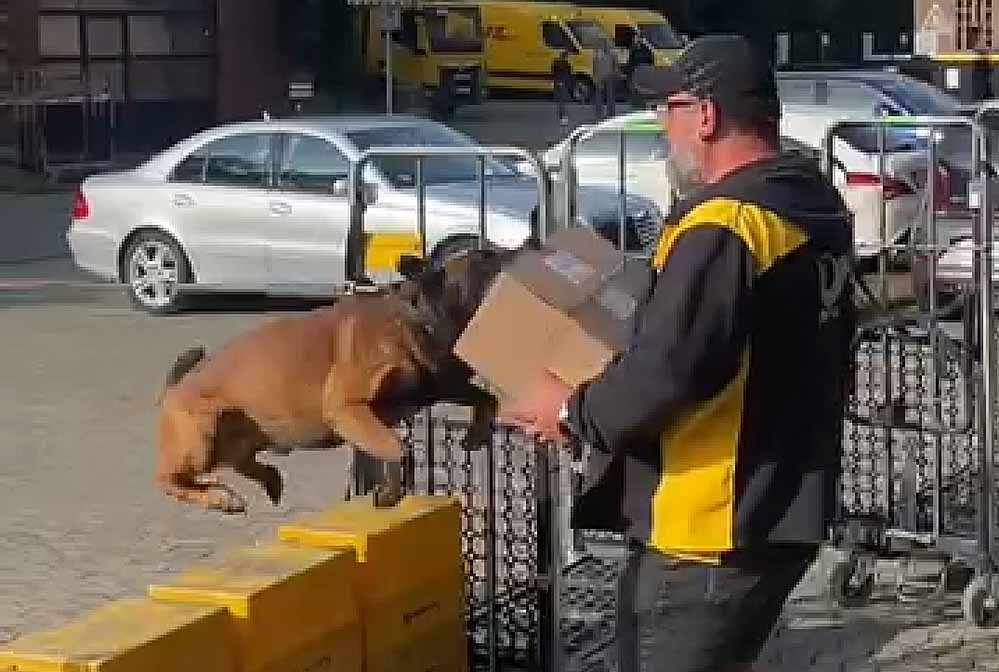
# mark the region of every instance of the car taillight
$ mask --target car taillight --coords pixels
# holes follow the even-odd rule
[[[912,195],[914,192],[906,182],[890,176],[886,176],[884,182],[883,191],[885,200],[891,200],[901,196]],[[846,177],[846,185],[849,187],[879,187],[882,183],[880,176],[876,174],[866,173],[848,173]]]
[[[78,188],[74,198],[72,209],[72,219],[87,219],[90,215],[90,207],[82,188]]]
[[[946,167],[942,166],[937,166],[934,185],[934,205],[937,210],[941,210],[949,208],[951,204],[951,185],[950,174]]]

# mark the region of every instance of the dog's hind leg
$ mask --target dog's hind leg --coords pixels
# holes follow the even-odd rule
[[[283,493],[283,478],[276,466],[259,462],[255,458],[233,466],[236,471],[244,476],[261,484],[271,502],[275,505],[279,504]]]
[[[227,486],[211,481],[203,483],[179,474],[158,475],[157,481],[164,492],[181,502],[198,505],[208,509],[217,510],[227,513],[241,513],[245,511],[246,505],[244,500]]]
[[[257,454],[270,446],[270,441],[256,421],[237,410],[226,410],[218,415],[214,440],[214,457],[221,464],[228,464],[238,473],[260,484],[273,504],[279,504],[283,491],[283,482],[281,474],[276,467],[258,462]]]
[[[240,512],[245,510],[245,501],[227,487],[211,480],[210,473],[217,465],[213,448],[214,418],[190,412],[185,405],[169,394],[160,420],[159,433],[160,443],[159,448],[160,460],[155,481],[164,492],[180,501],[226,512]],[[199,481],[204,476],[205,482]]]

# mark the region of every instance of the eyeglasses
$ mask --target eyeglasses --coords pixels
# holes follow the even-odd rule
[[[671,112],[676,109],[698,105],[701,101],[697,99],[689,98],[676,98],[657,103],[654,110],[659,114],[665,114]]]

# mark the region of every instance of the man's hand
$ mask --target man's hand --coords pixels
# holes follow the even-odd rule
[[[550,373],[546,371],[530,386],[522,397],[501,405],[498,417],[501,422],[519,427],[534,436],[561,443],[566,439],[560,420],[560,411],[573,392],[572,388]]]

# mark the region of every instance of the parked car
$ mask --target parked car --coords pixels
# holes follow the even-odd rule
[[[653,111],[640,111],[617,116],[597,124],[577,140],[575,163],[577,184],[584,188],[605,187],[617,192],[620,168],[619,161],[622,133],[624,140],[626,193],[644,196],[654,201],[663,212],[669,213],[676,199],[664,164],[669,149],[664,129]],[[859,208],[870,207],[858,193],[868,185],[856,184],[861,171],[854,168],[853,172],[843,173],[847,178],[838,183],[850,207]],[[781,143],[783,152],[798,154],[819,161],[821,157],[821,150],[791,137],[782,136]],[[568,142],[565,138],[542,155],[549,170],[558,171]],[[654,246],[659,236],[659,226],[648,226],[628,234],[641,241],[641,245],[648,251]],[[868,168],[865,156],[846,145],[838,158],[844,166]],[[864,249],[876,240],[865,231],[859,231],[858,249]],[[873,219],[873,214],[866,212],[862,216]]]
[[[886,128],[883,133],[872,126],[847,128],[839,132],[833,152],[838,160],[834,177],[854,213],[859,257],[870,258],[877,254],[881,243],[880,194],[884,195],[888,243],[899,244],[910,241],[922,244],[928,242],[924,222],[927,214],[928,144],[931,140],[929,130],[900,126]],[[951,117],[966,114],[966,109],[956,98],[929,84],[896,72],[856,70],[848,71],[784,72],[778,74],[778,84],[782,107],[782,133],[821,150],[828,128],[838,120],[880,117],[941,116]],[[936,210],[944,212],[965,207],[970,161],[970,135],[960,129],[938,130],[931,141],[937,143],[938,167],[934,174]],[[947,226],[938,228],[938,245],[947,246],[951,239]],[[878,159],[882,145],[885,152],[885,178],[882,183]]]
[[[154,313],[176,311],[182,291],[217,292],[245,291],[274,294],[328,296],[345,288],[349,206],[346,189],[350,163],[369,147],[393,145],[475,147],[474,140],[441,124],[416,117],[371,115],[259,121],[225,125],[199,133],[154,156],[134,170],[90,177],[83,182],[76,197],[68,237],[76,265],[105,278],[125,283],[135,305]],[[435,157],[423,161],[428,252],[433,263],[475,245],[479,233],[477,167],[475,158]],[[420,250],[416,221],[415,159],[375,157],[362,171],[368,201],[364,219],[365,233],[370,235],[368,251],[376,250],[388,275],[399,255]],[[486,162],[488,240],[501,247],[516,247],[528,237],[537,209],[536,182],[498,160]],[[600,189],[580,194],[579,209],[591,223],[617,215]],[[643,217],[658,217],[653,203],[633,200],[634,212]]]

